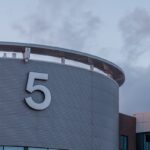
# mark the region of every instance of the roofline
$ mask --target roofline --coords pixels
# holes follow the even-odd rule
[[[124,83],[125,79],[125,76],[123,70],[119,67],[113,63],[109,61],[99,57],[85,53],[77,51],[64,48],[55,47],[46,45],[35,44],[27,43],[6,42],[0,42],[0,51],[20,52],[24,53],[25,52],[25,48],[31,48],[31,53],[34,54],[48,55],[49,56],[62,57],[71,60],[73,60],[90,65],[92,65],[96,68],[99,69],[107,74],[109,74],[118,84],[120,86]]]

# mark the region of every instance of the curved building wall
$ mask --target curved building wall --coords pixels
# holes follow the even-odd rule
[[[13,59],[0,59],[0,60],[0,145],[40,147],[74,150],[117,150],[118,148],[118,84],[111,79],[101,74],[91,71],[65,65],[30,60],[27,64],[21,60]],[[46,110],[38,111],[34,110],[26,105],[24,98],[30,96],[35,100],[40,101],[43,97],[40,92],[27,93],[26,86],[29,72],[48,73],[49,79],[46,81],[37,80],[33,83],[43,85],[50,89],[52,98],[50,106]]]

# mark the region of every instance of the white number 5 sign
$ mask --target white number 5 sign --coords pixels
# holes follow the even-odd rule
[[[27,91],[31,93],[35,91],[39,91],[43,93],[44,95],[44,100],[40,103],[35,102],[32,98],[33,97],[29,97],[25,98],[25,103],[26,101],[27,105],[33,109],[38,110],[43,110],[45,109],[50,105],[51,101],[51,95],[50,90],[46,87],[42,85],[34,85],[34,81],[37,80],[48,80],[48,74],[44,73],[30,72],[29,73],[28,80],[26,88]]]

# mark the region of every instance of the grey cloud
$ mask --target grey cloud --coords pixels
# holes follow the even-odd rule
[[[63,1],[57,0],[46,0],[44,1],[39,1],[39,5],[36,13],[30,16],[27,16],[22,23],[16,24],[13,27],[20,35],[25,36],[29,39],[31,38],[32,42],[42,43],[43,44],[47,44],[69,48],[77,49],[81,50],[85,48],[86,48],[86,44],[88,44],[88,40],[93,39],[95,39],[96,35],[100,28],[101,22],[100,18],[87,8],[87,9],[84,8],[85,2],[84,4],[84,0],[82,2],[78,0],[74,1],[74,0]]]
[[[150,16],[146,10],[136,8],[134,11],[123,18],[120,23],[120,27],[122,32],[124,36],[125,42],[131,45],[132,44],[139,44],[146,38],[150,36]]]
[[[148,45],[145,43],[149,42],[150,38],[150,15],[146,10],[137,8],[135,10],[124,17],[121,20],[119,24],[119,25],[122,35],[124,41],[124,45],[122,50],[123,50],[126,55],[128,61],[133,61],[137,60],[140,56],[142,54],[146,51],[148,47],[144,47],[144,45]]]
[[[133,113],[140,112],[150,111],[150,91],[149,93],[150,85],[149,83],[150,79],[150,66],[146,68],[141,67],[137,67],[136,64],[140,59],[143,59],[143,55],[148,53],[150,46],[149,41],[150,43],[150,15],[146,10],[137,8],[135,10],[130,13],[122,18],[119,23],[119,27],[121,31],[123,39],[124,44],[121,50],[123,59],[125,57],[122,67],[125,71],[126,77],[126,81],[120,91],[120,110],[121,112],[133,114]]]
[[[126,81],[122,87],[121,86],[120,95],[120,108],[121,112],[133,114],[137,112],[149,112],[150,110],[150,85],[149,80],[150,82],[150,75],[149,77],[150,71],[150,67],[146,69],[142,68],[136,68],[136,69],[129,66],[125,66],[123,67],[127,76],[126,77]]]
[[[29,17],[31,18],[26,21],[30,24],[27,24],[25,23],[25,26],[23,25],[24,23],[16,24],[14,24],[13,28],[18,31],[19,31],[20,34],[23,35],[30,37],[31,36],[41,34],[44,32],[46,32],[49,28],[49,26],[46,21],[42,18],[38,18],[38,17],[34,15]],[[29,26],[30,25],[30,28],[28,28]]]
[[[61,36],[64,40],[65,45],[68,45],[69,43],[69,47],[79,49],[83,49],[85,46],[88,39],[93,38],[96,32],[97,28],[99,28],[100,21],[99,18],[95,17],[91,12],[86,12],[80,16],[81,21],[78,21],[78,17],[71,20],[70,22],[70,18],[68,18],[65,20],[63,25],[60,31],[62,32],[60,33],[66,33],[65,35],[63,34]]]

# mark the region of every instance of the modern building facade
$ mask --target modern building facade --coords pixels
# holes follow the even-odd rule
[[[136,150],[136,118],[134,117],[123,114],[120,113],[119,116],[119,131],[120,145],[119,143],[120,150]]]
[[[137,150],[150,150],[150,113],[148,112],[146,113],[140,113],[134,114],[134,117],[136,117],[136,130],[137,138],[136,136],[137,142]]]
[[[83,53],[54,47],[44,46],[31,44],[9,43],[3,43],[0,43],[1,58],[0,59],[0,68],[1,72],[0,77],[0,143],[0,149],[7,150],[49,150],[117,150],[119,142],[118,134],[119,130],[118,97],[119,86],[123,84],[125,78],[124,74],[120,68],[112,63],[103,59]],[[74,64],[78,64],[78,66],[67,64],[70,60]],[[54,58],[58,59],[58,62],[51,62],[48,60],[53,60]],[[42,57],[46,60],[44,61],[38,59]],[[88,68],[83,68],[84,64],[86,64]]]
[[[132,116],[128,116],[124,114],[120,114],[119,120],[119,124],[120,128],[119,127],[120,133],[119,131],[120,143],[120,150],[150,150],[150,113],[148,112],[146,113],[139,113],[135,114]]]

